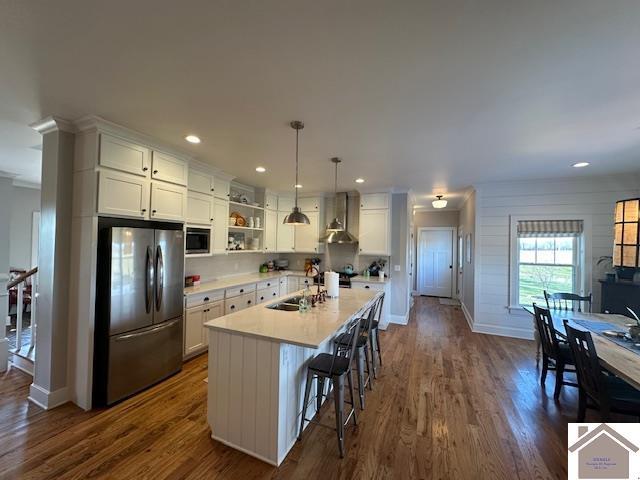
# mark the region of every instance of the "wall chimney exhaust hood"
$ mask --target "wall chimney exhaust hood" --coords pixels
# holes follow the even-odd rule
[[[348,198],[347,193],[337,193],[335,198],[336,206],[336,217],[344,227],[344,229],[335,231],[328,231],[324,241],[328,244],[354,244],[358,242],[357,238],[348,232]]]

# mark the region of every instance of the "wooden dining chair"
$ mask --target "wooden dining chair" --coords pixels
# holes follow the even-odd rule
[[[568,320],[563,320],[570,348],[574,357],[579,388],[579,397],[578,422],[584,422],[586,414],[586,408],[600,409],[601,421],[606,423],[609,419],[611,412],[637,416],[640,420],[640,391],[634,388],[623,380],[604,371],[600,363],[592,337],[590,332],[576,329],[568,325]]]
[[[544,295],[548,309],[557,309],[562,310],[582,312],[582,305],[584,302],[585,312],[590,313],[592,312],[592,294],[590,293],[586,296],[582,296],[572,293],[566,293],[562,292],[556,293],[550,293],[545,290],[543,290]]]
[[[549,310],[539,307],[534,303],[533,305],[535,314],[536,326],[539,335],[542,348],[543,358],[543,362],[541,376],[541,384],[544,388],[548,370],[554,370],[556,375],[554,395],[554,399],[558,399],[563,385],[578,387],[576,383],[569,382],[564,380],[564,372],[576,372],[573,368],[567,369],[567,366],[573,366],[574,364],[570,349],[567,343],[558,338],[557,333],[554,327],[551,315]]]

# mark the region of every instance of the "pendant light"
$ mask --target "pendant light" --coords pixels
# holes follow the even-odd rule
[[[438,195],[436,196],[437,200],[432,201],[432,207],[438,209],[445,208],[447,204],[447,200],[442,200],[443,195]]]
[[[291,121],[290,126],[296,130],[296,163],[295,188],[294,186],[295,194],[295,200],[294,207],[291,213],[285,217],[283,224],[295,226],[306,225],[310,224],[309,218],[305,214],[301,212],[298,206],[298,187],[299,183],[298,178],[299,170],[298,166],[299,162],[299,131],[304,128],[304,123],[301,121]]]
[[[334,192],[334,219],[327,225],[326,230],[328,232],[332,232],[343,231],[344,227],[338,218],[337,213],[337,183],[338,175],[337,173],[338,169],[338,165],[341,161],[341,158],[335,157],[331,158],[331,162],[333,162],[335,166]]]

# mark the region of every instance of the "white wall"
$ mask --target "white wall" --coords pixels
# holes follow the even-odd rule
[[[590,283],[594,298],[594,311],[599,311],[600,289],[597,281],[601,274],[594,266],[598,257],[612,254],[613,234],[613,213],[616,200],[640,196],[640,175],[615,176],[484,184],[476,186],[477,194],[476,230],[475,303],[473,327],[474,331],[532,339],[533,329],[531,316],[518,309],[509,310],[510,222],[510,215],[535,215],[590,216],[592,225],[591,240],[591,258],[586,261],[591,262],[593,274]]]
[[[10,236],[10,266],[27,270],[31,267],[32,225],[33,212],[40,211],[40,190],[38,189],[19,187],[14,186],[12,190],[11,207]]]

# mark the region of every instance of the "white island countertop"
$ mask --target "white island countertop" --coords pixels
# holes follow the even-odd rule
[[[338,331],[352,318],[357,314],[367,309],[380,292],[361,289],[340,289],[340,296],[336,298],[327,298],[324,303],[318,303],[307,312],[275,310],[266,306],[301,293],[301,291],[280,297],[272,302],[265,303],[208,321],[204,325],[210,329],[265,339],[310,348],[317,348]]]

